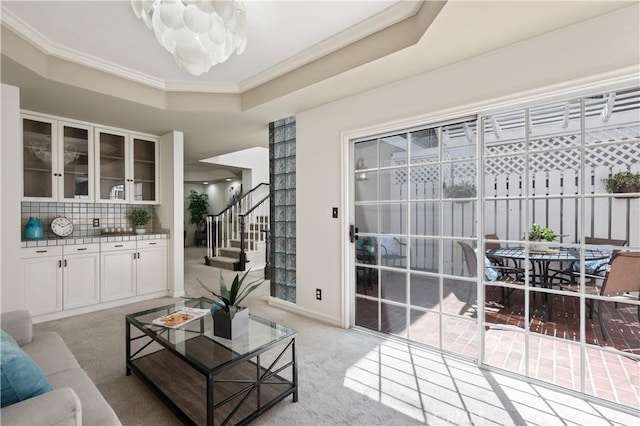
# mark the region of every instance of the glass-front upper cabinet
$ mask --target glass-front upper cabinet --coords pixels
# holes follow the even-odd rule
[[[111,202],[124,202],[146,204],[156,204],[158,200],[157,166],[158,168],[157,139],[108,129],[96,129],[97,173],[98,201]]]
[[[34,200],[61,201],[80,201],[85,202],[93,200],[93,135],[90,127],[77,123],[60,121],[50,118],[36,115],[22,114],[22,129],[23,199]]]
[[[96,162],[97,172],[97,197],[98,201],[127,201],[127,160],[128,136],[126,133],[110,130],[96,129],[96,146],[97,158]]]
[[[93,132],[91,127],[73,123],[59,122],[58,126],[59,138],[58,149],[59,169],[63,174],[57,178],[61,181],[59,185],[58,198],[65,201],[93,201]]]
[[[132,135],[133,151],[133,201],[138,202],[142,201],[153,202],[157,200],[157,141]]]

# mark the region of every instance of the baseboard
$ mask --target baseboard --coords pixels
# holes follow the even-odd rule
[[[91,305],[83,307],[60,311],[48,314],[33,316],[32,320],[33,324],[42,322],[60,319],[78,315],[121,306],[133,303],[164,297],[173,297],[166,291],[161,291],[139,296],[113,301]]]
[[[334,326],[342,328],[342,322],[334,318],[312,311],[302,308],[293,303],[289,302],[270,296],[269,295],[268,304],[270,305],[290,312],[299,314],[303,316],[324,322]]]

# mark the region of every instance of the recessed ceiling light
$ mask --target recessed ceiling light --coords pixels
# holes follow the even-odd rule
[[[231,178],[227,178],[226,181],[229,182],[233,180]]]
[[[204,182],[203,183],[203,184],[207,184],[210,183],[206,181]]]

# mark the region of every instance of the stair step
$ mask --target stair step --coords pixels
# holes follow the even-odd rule
[[[235,270],[235,265],[238,260],[233,258],[221,256],[217,256],[209,258],[210,265],[222,269],[233,271]]]
[[[238,239],[230,239],[229,242],[231,248],[241,248],[241,241]],[[245,244],[247,248],[247,250],[254,250],[256,249],[256,245],[253,241],[249,240],[245,240]]]
[[[220,257],[234,258],[236,261],[239,260],[241,249],[236,247],[228,247],[224,248],[219,248],[219,253]]]

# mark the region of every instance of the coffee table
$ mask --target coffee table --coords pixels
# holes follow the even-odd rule
[[[232,341],[213,335],[213,321],[210,314],[175,329],[167,328],[153,324],[153,320],[184,307],[209,308],[213,302],[205,298],[195,298],[132,314],[126,316],[126,375],[134,373],[185,423],[211,426],[219,424],[245,424],[259,416],[280,401],[291,395],[295,403],[298,399],[297,369],[295,345],[296,331],[250,314],[248,331]]]

